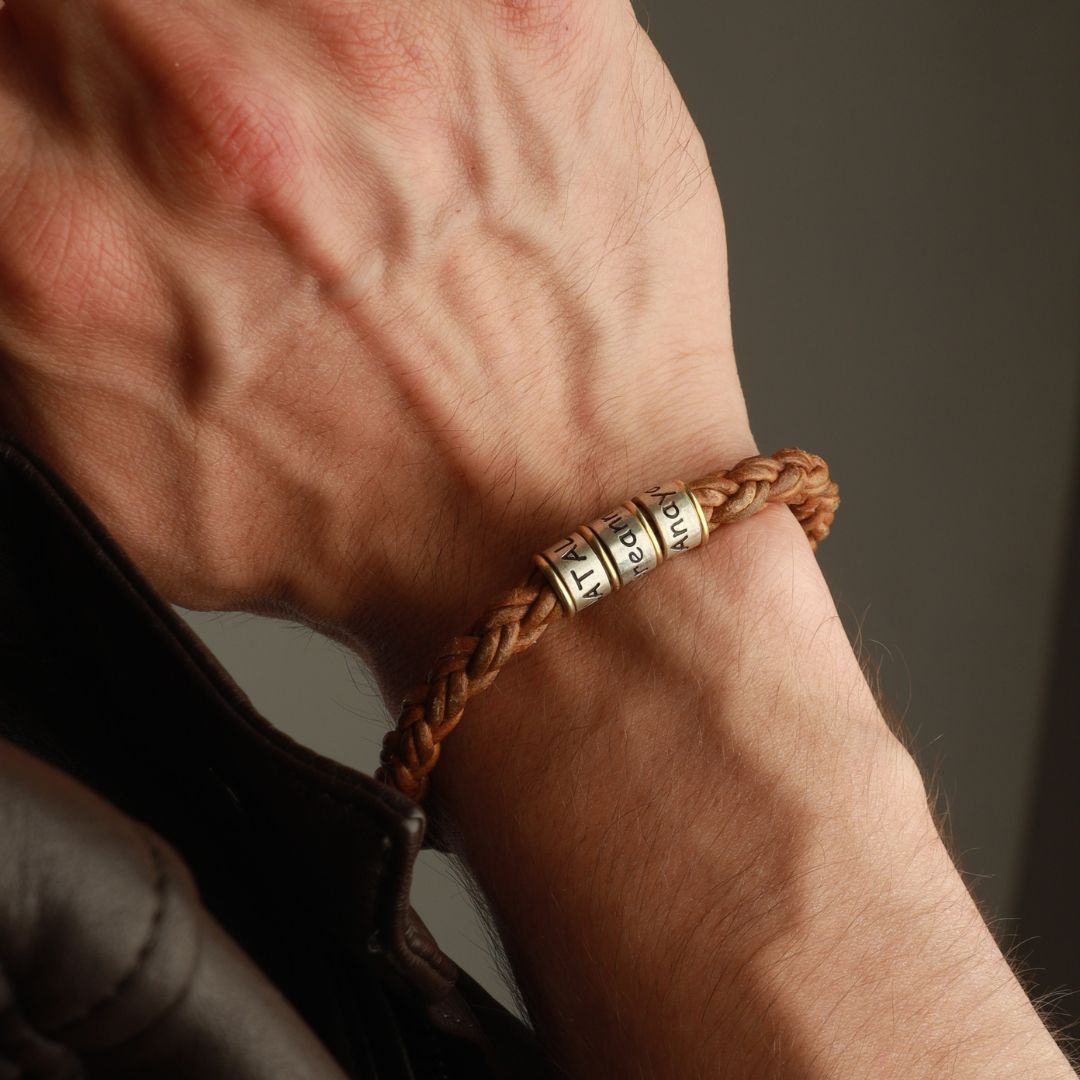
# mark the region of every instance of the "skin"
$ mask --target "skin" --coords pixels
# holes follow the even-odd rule
[[[755,451],[734,364],[721,207],[702,143],[665,68],[622,0],[218,0],[13,0],[0,13],[0,177],[0,413],[66,475],[166,598],[193,608],[263,611],[298,619],[350,643],[372,666],[392,703],[494,594],[519,578],[524,554],[647,481],[701,473]],[[555,634],[512,665],[448,743],[436,774],[431,807],[453,825],[458,850],[488,897],[542,1040],[570,1077],[1053,1077],[1074,1075],[996,947],[935,831],[917,768],[886,728],[841,629],[825,584],[791,515],[773,509]]]
[[[10,3],[3,31],[1,136],[16,152],[0,166],[0,323],[9,416],[75,484],[166,596],[194,608],[271,609],[340,629],[382,670],[429,655],[500,585],[512,583],[534,536],[558,532],[569,514],[664,467],[704,468],[753,448],[731,350],[721,209],[703,146],[663,65],[623,4],[528,0],[433,3],[67,3]],[[428,597],[421,633],[402,595]]]

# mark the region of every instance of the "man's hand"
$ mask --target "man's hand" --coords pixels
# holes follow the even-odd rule
[[[702,145],[670,78],[623,0],[11,0],[0,16],[0,398],[6,419],[70,478],[166,597],[189,606],[289,611],[364,650],[391,697],[518,571],[527,552],[642,482],[705,470],[753,450],[732,358],[721,211]],[[630,590],[510,667],[445,748],[433,785],[461,852],[487,892],[542,1037],[570,1076],[671,1077],[1060,1077],[1073,1075],[1000,955],[936,835],[915,765],[884,727],[800,530],[789,514],[769,511],[667,569],[652,589]]]
[[[190,607],[289,611],[369,648],[375,641],[415,674],[444,640],[519,572],[522,558],[574,518],[659,475],[691,474],[753,451],[731,352],[722,215],[703,146],[672,81],[623,0],[274,0],[264,3],[128,0],[11,0],[0,16],[0,375],[5,419],[67,475],[167,598]]]

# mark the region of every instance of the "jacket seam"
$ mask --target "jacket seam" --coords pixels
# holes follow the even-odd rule
[[[131,964],[117,979],[113,986],[73,1015],[47,1029],[46,1033],[51,1036],[58,1036],[75,1025],[85,1022],[124,994],[144,967],[158,939],[163,919],[165,904],[165,887],[167,876],[163,859],[156,846],[148,841],[144,834],[143,844],[149,855],[154,867],[153,885],[154,905],[150,922]]]

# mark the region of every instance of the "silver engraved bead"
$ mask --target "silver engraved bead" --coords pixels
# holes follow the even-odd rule
[[[629,502],[602,516],[579,530],[608,564],[609,575],[621,586],[639,579],[657,566],[662,558],[659,542],[636,506]]]
[[[611,576],[603,559],[580,533],[574,532],[536,557],[536,563],[544,573],[567,613],[573,614],[588,607],[613,591],[617,583]]]
[[[709,534],[707,521],[698,500],[682,481],[673,481],[665,484],[654,486],[635,498],[633,502],[639,507],[659,539],[664,557],[669,558],[690,550],[707,542]]]

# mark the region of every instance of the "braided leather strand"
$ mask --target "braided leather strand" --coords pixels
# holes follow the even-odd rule
[[[689,485],[704,510],[711,533],[721,526],[753,516],[768,503],[780,503],[788,505],[804,529],[813,549],[827,537],[839,503],[838,486],[830,478],[827,465],[822,458],[798,449],[782,449],[770,457],[758,456],[745,459],[729,470],[711,474]]]
[[[386,734],[376,778],[420,802],[444,741],[461,721],[467,702],[492,684],[510,658],[535,644],[564,613],[552,589],[538,569],[534,568],[523,582],[492,605],[465,636],[454,638],[435,663],[426,683],[411,691],[404,699],[395,729]],[[728,470],[716,472],[688,485],[702,506],[711,533],[722,526],[751,517],[769,503],[785,504],[793,511],[814,549],[828,534],[839,503],[838,490],[823,459],[798,449],[782,449],[773,455],[749,457]]]

